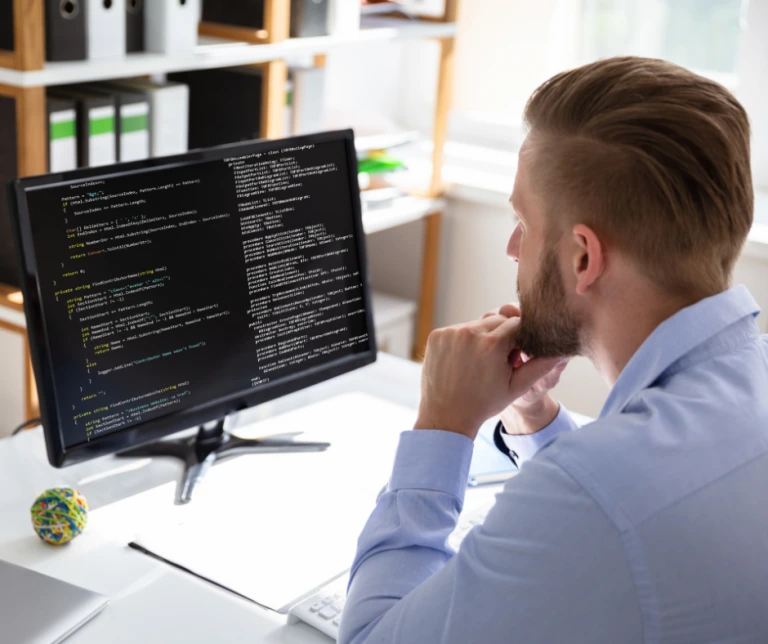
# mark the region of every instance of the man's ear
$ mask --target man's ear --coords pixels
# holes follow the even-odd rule
[[[573,269],[576,282],[576,293],[583,296],[605,269],[605,262],[604,247],[594,230],[583,224],[577,224],[572,231],[572,235],[576,250],[573,259]]]

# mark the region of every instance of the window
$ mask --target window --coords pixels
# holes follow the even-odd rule
[[[741,47],[749,8],[747,0],[536,0],[466,0],[461,4],[457,57],[454,137],[460,139],[487,138],[488,126],[518,128],[525,101],[535,87],[556,72],[604,57],[619,55],[640,55],[667,59],[711,77],[735,91],[739,81]],[[498,140],[507,143],[510,136],[500,136]]]
[[[610,56],[630,54],[666,59],[703,74],[723,78],[729,75],[736,79],[740,40],[745,21],[746,0],[584,0],[581,21],[581,57],[584,62]]]
[[[756,188],[768,189],[768,93],[763,82],[765,63],[768,58],[768,0],[588,0],[463,0],[460,6],[459,33],[457,41],[455,94],[450,136],[453,141],[511,151],[521,138],[521,116],[526,99],[537,86],[555,73],[602,57],[617,55],[643,55],[668,59],[718,81],[733,91],[748,111],[752,125],[753,174]]]

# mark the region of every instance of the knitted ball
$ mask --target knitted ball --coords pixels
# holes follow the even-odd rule
[[[61,545],[70,541],[81,533],[85,527],[87,522],[88,505],[85,497],[72,488],[53,488],[47,490],[37,498],[31,508],[31,515],[34,530],[43,541],[53,545]]]

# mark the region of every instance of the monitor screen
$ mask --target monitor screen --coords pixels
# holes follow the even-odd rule
[[[45,374],[41,400],[47,437],[59,445],[52,461],[67,462],[66,454],[88,445],[90,455],[129,446],[162,435],[289,392],[375,360],[354,148],[350,131],[283,140],[233,145],[168,159],[68,174],[18,182],[16,197],[30,320],[35,329],[38,383]],[[126,438],[111,441],[107,450],[92,448],[115,434]]]

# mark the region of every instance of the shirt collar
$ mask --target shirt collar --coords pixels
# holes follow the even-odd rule
[[[653,383],[667,368],[702,344],[712,339],[729,326],[747,317],[754,318],[760,313],[760,308],[746,287],[740,285],[703,300],[681,310],[660,324],[643,343],[624,368],[611,391],[600,413],[600,417],[621,411],[633,396]]]

